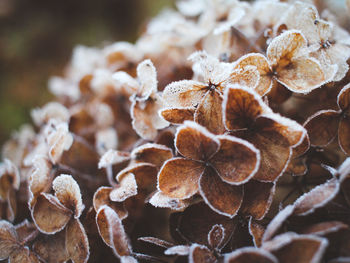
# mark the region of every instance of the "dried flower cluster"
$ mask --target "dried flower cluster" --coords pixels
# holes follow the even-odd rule
[[[3,162],[0,167],[0,259],[12,262],[157,262],[254,262],[261,263],[350,262],[350,157],[350,84],[349,66],[350,50],[349,17],[336,17],[325,3],[283,2],[268,0],[250,3],[233,0],[182,0],[177,3],[178,11],[167,10],[151,21],[135,44],[120,42],[98,49],[80,46],[76,48],[65,76],[51,78],[49,88],[58,99],[32,111],[34,127],[25,125],[2,147]]]

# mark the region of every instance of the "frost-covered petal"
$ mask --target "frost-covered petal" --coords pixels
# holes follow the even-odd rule
[[[67,208],[74,212],[74,216],[75,218],[79,218],[81,214],[84,207],[80,190],[80,188],[78,184],[73,178],[71,175],[61,174],[60,176],[56,177],[52,184],[52,187],[55,192],[55,196],[57,197],[61,204],[62,204]]]
[[[143,61],[137,66],[137,75],[141,84],[137,93],[138,93],[138,97],[141,99],[146,99],[153,93],[157,91],[157,75],[156,70],[151,60],[148,59]]]
[[[13,225],[5,220],[1,220],[0,223],[0,260],[3,260],[9,257],[9,256],[18,246],[17,241],[18,243],[18,237],[15,229]]]
[[[212,251],[210,251],[207,247],[200,245],[196,244],[192,244],[190,248],[189,257],[189,262],[192,263],[199,263],[204,262],[209,263],[213,263],[217,262],[217,260]]]
[[[278,262],[277,258],[270,253],[262,249],[255,248],[251,247],[245,247],[235,250],[235,251],[225,255],[224,262],[227,263],[248,263],[252,262],[261,263],[276,263]]]
[[[198,181],[205,168],[203,164],[198,162],[182,158],[175,158],[169,160],[165,162],[160,171],[158,175],[158,187],[161,192],[167,196],[171,198],[185,199],[190,197],[197,193],[198,189]]]
[[[220,145],[218,140],[216,139],[214,135],[209,132],[201,126],[193,122],[187,121],[184,125],[180,126],[177,130],[175,141],[176,147],[179,153],[185,157],[191,159],[201,161],[205,161],[210,159],[218,150]]]
[[[169,208],[172,210],[181,211],[183,210],[190,205],[190,202],[187,200],[181,200],[173,198],[170,198],[161,192],[159,191],[157,191],[157,192],[153,194],[151,198],[149,199],[149,203],[153,205],[155,207],[165,208]]]
[[[260,152],[251,144],[245,141],[238,138],[231,136],[223,135],[217,137],[220,142],[220,146],[219,150],[210,160],[210,162],[218,172],[221,179],[230,184],[242,184],[246,182],[255,175],[258,169],[260,164]]]
[[[74,263],[83,263],[87,262],[88,259],[90,254],[89,249],[89,244],[87,235],[83,226],[80,222],[79,219],[74,219],[69,222],[65,230],[66,232],[66,236],[65,245],[69,256]]]
[[[228,184],[222,180],[215,170],[211,168],[206,168],[204,172],[201,176],[199,181],[200,187],[200,192],[203,198],[206,202],[214,211],[226,216],[233,217],[237,214],[238,210],[241,206],[243,199],[243,187]]]
[[[161,116],[167,121],[174,124],[181,124],[185,121],[187,120],[192,121],[194,120],[195,108],[191,107],[186,107],[188,108],[182,107],[184,108],[178,107],[174,108],[163,108],[160,112]]]
[[[169,159],[173,156],[172,151],[171,149],[163,145],[154,143],[147,143],[145,144],[140,146],[134,149],[131,153],[131,157],[137,162],[149,163],[155,165],[158,169],[162,166],[165,161]]]
[[[131,173],[126,173],[123,177],[119,184],[112,190],[111,191],[109,195],[110,199],[115,202],[122,202],[128,198],[137,194],[137,185],[135,177],[135,175]]]
[[[350,155],[350,117],[348,116],[346,116],[340,120],[338,132],[338,136],[339,144],[344,153],[345,153],[348,155]]]

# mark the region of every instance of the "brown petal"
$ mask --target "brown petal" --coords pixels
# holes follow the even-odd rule
[[[330,110],[323,110],[316,113],[308,118],[304,125],[308,133],[311,144],[317,146],[325,146],[329,144],[335,137],[337,133],[339,120],[340,115],[338,111]]]
[[[298,58],[291,61],[289,65],[285,67],[276,69],[278,75],[277,80],[286,87],[290,90],[297,93],[308,93],[314,89],[319,87],[325,83],[325,77],[322,68],[320,64],[316,59],[310,58]]]
[[[165,102],[171,107],[186,107],[184,108],[192,107],[196,107],[203,97],[206,92],[207,92],[206,85],[202,84],[202,83],[190,80],[183,80],[181,81],[173,82],[167,86],[165,88],[162,95]]]
[[[262,225],[257,221],[250,217],[249,222],[249,232],[253,239],[253,244],[254,242],[255,247],[260,247],[262,243],[262,239],[265,232],[265,229],[263,225]]]
[[[32,241],[38,234],[38,232],[34,224],[29,222],[26,218],[24,221],[16,225],[15,228],[18,236],[18,240],[23,243],[26,243]]]
[[[258,89],[258,87],[260,79],[260,75],[258,70],[256,66],[249,66],[249,65],[242,68],[235,68],[233,72],[231,74],[229,80],[224,84],[236,84],[242,86],[248,87],[254,89],[258,92],[259,95],[264,92],[268,92],[263,90]]]
[[[288,205],[283,209],[271,220],[266,229],[262,240],[264,242],[271,239],[277,232],[283,224],[288,217],[292,214],[294,210],[294,206],[290,205]]]
[[[122,181],[124,177],[131,173],[135,176],[135,179],[137,183],[137,187],[141,189],[147,190],[151,192],[155,190],[156,182],[157,169],[153,164],[147,163],[136,163],[129,166],[118,173],[116,177],[118,182]]]
[[[167,121],[171,123],[178,124],[182,124],[185,120],[193,121],[194,119],[195,108],[182,108],[179,107],[175,108],[164,108],[164,109],[160,111],[161,116]]]
[[[126,173],[119,182],[120,182],[118,186],[111,191],[109,195],[111,201],[116,202],[122,202],[128,198],[132,196],[138,195],[137,194],[137,185],[135,177],[135,175],[131,173]]]
[[[182,158],[174,158],[165,162],[159,173],[158,178],[158,187],[161,192],[168,196],[172,198],[176,198],[183,199],[188,198],[194,195],[198,190],[198,181],[205,168],[203,164],[198,162]]]
[[[182,211],[183,210],[190,205],[190,200],[181,200],[173,198],[170,198],[161,192],[160,191],[156,191],[149,200],[149,203],[156,207],[165,208],[169,208],[172,210]]]
[[[310,140],[308,134],[309,133],[306,133],[304,138],[300,144],[293,148],[292,160],[293,159],[294,159],[301,156],[307,152],[309,150],[310,146]]]
[[[298,262],[320,262],[323,255],[328,244],[327,239],[318,237],[313,235],[299,235],[289,232],[285,233],[276,237],[271,241],[267,242],[263,244],[263,248],[267,250],[273,254],[278,258],[279,262],[291,263]]]
[[[33,245],[33,251],[42,259],[46,262],[54,262],[61,263],[65,262],[70,259],[69,258],[66,248],[65,239],[65,231],[62,231],[58,233],[53,235],[47,235],[41,236],[37,239]]]
[[[350,109],[350,85],[348,84],[339,92],[337,100],[339,107],[341,110],[347,112],[345,113],[349,113]]]
[[[261,157],[260,166],[258,171],[253,178],[265,182],[272,182],[276,180],[284,171],[286,167],[291,156],[291,149],[290,144],[287,137],[280,133],[278,125],[280,125],[270,118],[266,117],[259,117],[256,121],[256,131],[251,137],[247,138],[256,148],[260,150]]]
[[[346,116],[343,118],[342,118],[339,124],[338,136],[339,144],[341,148],[345,154],[350,155],[350,117]]]
[[[215,224],[211,229],[208,234],[208,242],[209,246],[213,249],[220,249],[224,245],[223,243],[225,235],[225,230],[223,226],[218,224]]]
[[[225,259],[224,262],[227,263],[252,263],[250,262],[259,263],[278,263],[278,262],[277,258],[265,250],[251,247],[244,247],[246,248],[242,248],[235,250],[235,251],[225,255]]]
[[[96,212],[104,205],[107,205],[113,209],[118,215],[121,220],[122,220],[128,216],[128,212],[125,208],[123,203],[116,202],[112,202],[109,197],[110,193],[113,189],[112,187],[101,187],[96,190],[96,191],[93,197],[93,205]]]
[[[32,213],[32,217],[36,225],[40,231],[46,234],[53,234],[63,229],[71,218],[72,214],[71,210],[67,209],[66,207],[62,205],[56,197],[49,194],[42,193],[38,198],[36,203],[33,208]]]
[[[260,115],[266,112],[270,111],[267,107],[262,101],[259,95],[253,91],[239,86],[233,86],[235,87],[230,87],[225,90],[223,105],[223,118],[226,129],[231,131],[239,129],[244,129],[250,127],[256,118]]]
[[[74,216],[75,218],[79,218],[84,208],[81,195],[79,186],[77,182],[75,181],[71,175],[61,174],[60,176],[56,177],[52,184],[52,187],[55,192],[55,195],[61,203],[62,204],[67,208],[74,212]]]
[[[246,215],[251,215],[255,219],[259,220],[263,218],[266,214],[271,206],[272,200],[275,190],[275,183],[265,183],[254,180],[250,180],[247,184],[244,185],[244,197],[242,205],[240,212]]]
[[[349,228],[349,226],[339,221],[330,221],[326,222],[323,222],[311,225],[312,226],[304,227],[301,231],[301,233],[304,234],[310,234],[322,236],[328,235],[328,234],[340,231],[341,230],[345,230]]]
[[[241,186],[230,185],[225,182],[223,182],[214,169],[208,167],[205,170],[200,179],[200,192],[203,198],[210,207],[216,212],[226,216],[233,217],[236,215],[242,203],[243,197],[243,187]]]
[[[66,239],[65,244],[67,251],[68,254],[71,260],[75,263],[83,263],[87,262],[90,253],[89,250],[89,244],[87,236],[84,228],[80,222],[79,219],[73,219],[67,224],[66,231]]]
[[[199,104],[195,112],[194,119],[197,123],[207,128],[211,132],[217,134],[222,134],[225,130],[223,125],[222,114],[222,103],[223,99],[221,94],[215,90],[213,91],[208,91],[203,98]]]
[[[224,234],[224,239],[222,244],[226,244],[231,237],[233,231],[235,227],[235,223],[230,218],[221,215],[215,212],[208,207],[204,202],[200,202],[189,207],[181,214],[182,216],[177,227],[178,232],[189,241],[193,243],[197,243],[201,244],[208,245],[208,234],[214,225],[217,224],[221,225],[225,229]]]
[[[301,33],[300,31],[295,31],[289,30],[274,38],[272,42],[269,45],[266,52],[267,53],[267,57],[271,64],[275,65],[279,64],[281,60],[285,60],[289,61],[295,57],[301,56],[301,52],[307,45],[307,41]],[[287,62],[282,61],[285,63]]]
[[[122,223],[117,214],[112,209],[107,206],[101,207],[96,216],[97,223],[99,232],[105,243],[113,248],[114,253],[119,257],[126,256],[130,255],[131,249],[128,242],[128,238],[126,234]]]
[[[231,136],[223,135],[217,137],[220,141],[220,148],[218,152],[210,159],[210,162],[215,168],[218,172],[219,176],[226,182],[230,184],[241,184],[246,182],[253,177],[258,170],[260,163],[260,152],[253,145],[248,142],[238,138]]]
[[[0,220],[0,260],[4,260],[8,258],[12,251],[13,252],[17,247],[18,237],[15,229],[13,225],[10,223],[4,220]]]
[[[148,143],[134,149],[131,154],[132,158],[136,161],[139,162],[150,163],[156,166],[158,169],[162,166],[164,162],[172,157],[173,157],[172,150],[166,146],[154,143]]]
[[[340,186],[338,180],[334,178],[330,180],[325,183],[314,188],[309,192],[303,195],[296,200],[294,204],[295,207],[294,212],[295,215],[306,215],[312,213],[316,209],[325,205],[330,201],[338,194]]]
[[[236,65],[235,67],[240,69],[244,68],[248,66],[255,66],[259,72],[260,76],[259,82],[256,88],[255,89],[260,96],[262,96],[266,94],[271,90],[272,86],[272,81],[271,74],[270,74],[272,70],[265,56],[262,55],[258,53],[251,53],[241,57],[240,59],[236,61]]]
[[[219,141],[215,138],[213,134],[209,133],[206,129],[196,123],[187,121],[184,125],[178,128],[175,139],[176,147],[180,154],[189,159],[204,161],[208,160],[218,151],[219,147]]]
[[[189,258],[189,262],[192,263],[203,263],[201,262],[209,263],[213,263],[217,262],[217,260],[213,253],[206,247],[201,245],[195,244],[193,244],[190,248]]]
[[[157,135],[157,129],[164,128],[169,124],[162,118],[161,118],[158,112],[163,106],[163,105],[159,98],[153,98],[155,99],[144,101],[134,101],[132,104],[131,109],[132,125],[137,134],[144,139],[149,140],[153,140]]]
[[[9,262],[14,263],[40,263],[39,259],[37,258],[35,254],[30,251],[28,247],[22,247],[11,253],[9,260]]]

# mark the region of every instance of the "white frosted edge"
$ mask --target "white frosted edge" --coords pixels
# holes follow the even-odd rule
[[[340,185],[339,181],[335,178],[332,178],[325,183],[317,186],[315,187],[310,191],[306,193],[305,193],[297,199],[294,203],[294,206],[296,210],[300,204],[301,203],[310,195],[313,195],[315,191],[316,192],[317,192],[325,186],[331,184],[335,184],[335,188],[333,191],[333,193],[322,201],[314,204],[312,208],[311,208],[305,212],[296,215],[298,215],[302,216],[310,214],[316,210],[316,209],[321,207],[325,205],[335,197],[338,193],[340,189]]]
[[[125,152],[121,152],[113,149],[110,149],[102,155],[98,164],[98,168],[100,169],[102,168],[106,168],[112,165],[126,161],[130,160],[131,157],[127,155],[129,153]],[[118,153],[125,153],[125,156],[124,156]]]
[[[271,221],[267,226],[264,233],[262,238],[262,242],[264,242],[270,240],[277,231],[282,225],[288,217],[292,214],[294,210],[294,206],[293,205],[289,205],[285,207],[285,208],[278,212],[278,213]]]
[[[174,246],[170,248],[169,248],[166,250],[164,252],[165,255],[177,255],[184,256],[189,255],[190,251],[190,247],[186,245],[176,245],[178,246]]]
[[[146,143],[133,149],[130,155],[131,155],[132,159],[133,157],[134,159],[138,152],[141,152],[146,149],[151,149],[151,148],[155,149],[159,149],[160,150],[172,152],[172,151],[173,150],[168,147],[167,146],[155,143]]]

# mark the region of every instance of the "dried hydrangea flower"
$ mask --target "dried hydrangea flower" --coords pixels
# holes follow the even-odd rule
[[[183,80],[169,84],[163,91],[163,98],[166,104],[166,108],[161,113],[164,118],[174,123],[181,123],[185,120],[193,120],[207,128],[211,132],[217,134],[221,134],[225,131],[222,122],[222,113],[221,106],[223,99],[223,92],[228,83],[236,83],[239,81],[254,88],[257,82],[258,77],[255,73],[254,69],[245,71],[238,69],[234,69],[232,64],[219,62],[215,57],[209,55],[204,52],[198,52],[191,55],[190,59],[196,62],[194,66],[199,75],[203,78],[204,82],[192,80]]]
[[[131,113],[132,123],[133,127],[138,134],[142,138],[150,140],[155,138],[157,134],[157,130],[167,127],[169,123],[165,121],[159,116],[158,112],[163,106],[162,98],[158,95],[157,90],[157,81],[156,70],[153,64],[150,60],[145,60],[139,64],[137,68],[137,72],[138,82],[134,79],[135,84],[133,85],[136,89],[134,94],[131,98],[132,103],[131,108]],[[121,75],[114,75],[114,78],[118,80],[123,82],[123,79],[118,79]]]
[[[5,159],[3,163],[0,163],[0,203],[6,203],[6,217],[10,222],[14,221],[17,212],[16,191],[19,190],[20,184],[20,177],[18,169],[9,159]]]
[[[65,244],[68,255],[74,262],[87,262],[89,255],[89,248],[88,239],[84,228],[79,220],[84,206],[83,204],[79,186],[75,180],[69,175],[59,175],[52,183],[52,185],[55,195],[43,193],[38,197],[36,202],[32,209],[32,217],[37,227],[42,233],[49,234],[54,234],[65,229],[65,236],[61,237],[65,239]]]
[[[36,254],[29,250],[29,249],[26,245],[26,243],[31,241],[35,236],[38,233],[30,230],[25,220],[21,225],[14,226],[10,223],[4,220],[0,220],[0,260],[6,260],[8,257],[9,261],[7,262],[22,263],[38,263],[40,262]],[[26,234],[20,229],[24,229],[25,227],[27,231],[28,230]]]
[[[346,85],[338,94],[337,103],[340,110],[322,110],[315,113],[315,114],[308,118],[304,125],[308,132],[310,139],[311,145],[320,146],[325,146],[329,144],[336,136],[338,133],[338,140],[340,147],[346,154],[350,154],[350,136],[349,138],[350,130],[350,118],[348,117],[349,113],[350,101],[350,85]]]
[[[294,121],[273,113],[270,108],[264,104],[261,98],[253,91],[243,87],[236,86],[226,89],[223,106],[224,123],[227,130],[232,132],[233,135],[238,135],[252,143],[255,147],[259,149],[261,153],[261,164],[254,178],[263,182],[273,182],[283,173],[287,166],[291,155],[291,149],[301,143],[306,133],[305,129],[300,125]]]
[[[247,262],[268,263],[277,263],[278,259],[272,254],[265,250],[251,247],[246,247],[244,248],[238,249],[228,254],[225,254],[225,258],[224,262],[227,263],[243,263]]]
[[[261,91],[264,94],[270,91],[272,87],[277,85],[278,82],[293,92],[302,93],[307,93],[333,79],[327,79],[319,62],[315,59],[308,56],[307,49],[307,41],[304,36],[300,31],[293,30],[289,30],[274,38],[269,45],[266,52],[267,57],[257,53],[252,53],[242,57],[236,62],[240,68],[247,66],[247,65],[256,66],[260,73],[260,81],[257,89]]]
[[[259,152],[251,144],[237,138],[229,136],[215,136],[199,125],[193,122],[185,122],[185,124],[178,129],[175,142],[177,150],[183,157],[179,157],[171,159],[165,162],[158,175],[158,187],[161,192],[172,198],[185,199],[190,197],[199,192],[204,199],[213,210],[224,215],[232,217],[236,214],[241,205],[243,198],[243,190],[242,185],[251,179],[258,168],[260,160]]]

